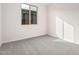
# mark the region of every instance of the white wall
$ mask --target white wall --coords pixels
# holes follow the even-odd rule
[[[1,32],[3,31],[1,31],[2,27],[1,20],[2,22],[2,16],[1,18],[2,13],[1,4],[0,5],[0,44],[1,46],[2,34]]]
[[[48,6],[49,11],[48,12],[50,13],[48,15],[49,15],[49,19],[48,20],[49,20],[49,26],[50,27],[49,30],[51,30],[51,31],[49,31],[49,33],[51,36],[53,36],[53,34],[56,34],[56,31],[55,30],[59,30],[59,29],[57,29],[55,26],[58,25],[56,24],[56,21],[57,20],[56,17],[57,17],[64,22],[64,26],[63,29],[64,31],[61,32],[62,35],[64,33],[64,40],[66,40],[71,42],[78,43],[79,44],[79,4],[52,4]],[[53,33],[53,34],[50,34],[50,33]],[[58,36],[57,34],[56,36]],[[53,16],[54,15],[54,17]],[[52,30],[52,29],[54,29]],[[61,28],[61,27],[60,27]],[[55,31],[55,32],[54,31]]]
[[[47,26],[48,30],[48,35],[55,36],[56,38],[56,19],[55,12],[53,8],[53,5],[46,6],[48,7],[48,13],[47,11],[48,15],[48,22],[47,20],[48,24],[48,28]]]
[[[48,5],[40,4],[32,4],[38,6],[38,24],[36,25],[21,25],[21,14],[20,7],[21,9],[21,4],[2,4],[2,13],[3,11],[2,20],[2,25],[3,23],[2,28],[3,28],[2,33],[2,42],[4,43],[12,41],[14,41],[27,38],[34,37],[47,34],[52,36],[64,38],[64,40],[66,40],[71,42],[78,43],[79,45],[79,25],[78,27],[79,23],[79,4],[51,4],[47,6]],[[63,20],[63,24],[62,22]]]
[[[2,9],[3,14],[2,18],[3,16],[3,26],[2,24],[3,28],[2,35],[3,41],[2,39],[3,43],[4,43],[12,41],[16,41],[17,40],[29,38],[38,36],[47,34],[47,26],[46,28],[47,24],[46,26],[47,22],[47,15],[46,17],[47,13],[46,15],[47,10],[46,12],[46,6],[38,4],[34,4],[37,6],[38,6],[38,15],[37,19],[38,17],[37,21],[38,19],[38,24],[34,25],[21,25],[21,4],[12,3],[14,4],[10,3],[12,4],[7,3],[9,4],[2,4],[2,7],[3,11]]]

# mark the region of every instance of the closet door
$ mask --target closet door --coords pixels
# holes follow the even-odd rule
[[[74,31],[73,33],[74,30],[71,24],[68,24],[68,23],[64,21],[64,40],[71,42],[75,41],[73,40],[74,38]]]
[[[64,39],[63,33],[64,33],[63,27],[64,29],[63,24],[63,20],[58,17],[56,17],[56,34],[58,38],[63,39]]]

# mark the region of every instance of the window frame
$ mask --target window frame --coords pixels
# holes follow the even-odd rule
[[[31,21],[31,6],[36,7],[37,17],[36,16],[37,19],[36,20],[38,19],[38,7],[37,6],[25,3],[21,3],[21,24],[24,25],[37,25],[38,23],[38,21],[36,21],[36,23],[37,24],[32,24]],[[22,24],[22,4],[28,5],[29,7],[29,24]]]

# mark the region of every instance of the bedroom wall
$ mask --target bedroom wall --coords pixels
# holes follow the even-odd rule
[[[62,4],[58,3],[60,4],[52,4],[48,6],[49,14],[48,13],[49,17],[48,19],[49,21],[49,35],[53,36],[54,35],[55,35],[60,38],[63,38],[64,40],[78,44],[79,44],[79,4],[63,4],[65,3]],[[55,22],[59,21],[58,22],[58,23]]]
[[[2,15],[3,13],[2,18],[2,30],[3,28],[2,33],[2,42],[4,43],[14,41],[23,39],[28,38],[34,37],[47,34],[52,36],[60,38],[70,42],[78,43],[79,45],[79,39],[78,41],[79,37],[79,25],[78,27],[79,23],[79,10],[78,12],[79,8],[79,4],[49,4],[48,6],[43,4],[32,4],[38,6],[38,24],[36,25],[21,25],[21,14],[20,7],[21,9],[21,4],[15,4],[17,3],[9,4],[10,3],[6,4],[8,3],[4,4],[6,3],[2,4],[2,13],[3,11]]]
[[[48,35],[50,35],[56,37],[57,37],[56,34],[56,20],[55,11],[53,7],[53,3],[52,5],[49,5],[47,6],[48,10],[47,8],[48,12],[47,11],[48,15],[48,18],[47,23],[48,21],[48,26],[46,27],[48,27],[47,31],[48,29]]]
[[[1,3],[0,5],[0,44],[1,46],[2,34],[2,22],[1,24],[2,20],[2,16],[1,18],[2,12]]]
[[[3,14],[2,18],[3,18],[2,24],[3,22],[2,28],[3,26],[2,36],[3,40],[1,41],[4,43],[13,41],[25,39],[38,36],[47,34],[47,26],[46,28],[47,24],[47,15],[46,17],[47,13],[46,15],[47,10],[46,12],[46,6],[39,4],[33,4],[37,6],[38,6],[38,15],[37,19],[38,17],[37,21],[38,19],[38,24],[34,25],[21,25],[21,4],[17,3],[19,4],[15,3],[5,3],[1,5],[3,6],[2,7],[3,11],[2,9]]]

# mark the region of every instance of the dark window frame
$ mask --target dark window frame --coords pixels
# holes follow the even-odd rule
[[[21,21],[22,19],[21,24],[24,25],[34,25],[35,23],[35,25],[38,24],[37,19],[38,11],[38,7],[36,6],[24,3],[22,3],[21,6]],[[22,4],[28,5],[29,7],[29,11],[28,9],[29,13],[29,20],[28,18],[29,22],[28,24],[27,23],[23,24],[23,17],[22,12],[23,8],[22,10]],[[33,10],[32,12],[31,7],[35,7],[36,9],[35,13],[36,11],[36,18],[34,14],[32,16],[31,11],[33,14]],[[35,17],[35,21],[33,20]],[[25,21],[26,21],[26,20],[25,19]]]

